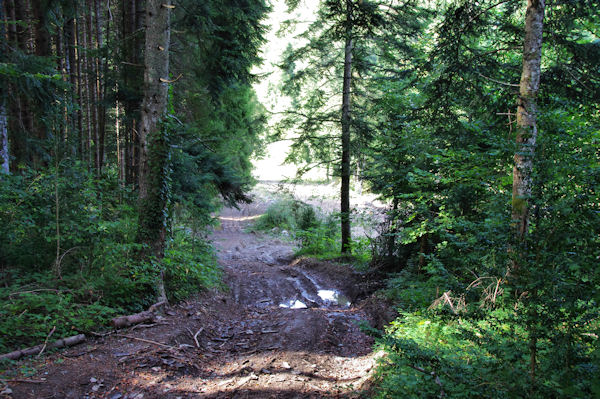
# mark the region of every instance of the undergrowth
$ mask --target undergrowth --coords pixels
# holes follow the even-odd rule
[[[271,232],[278,234],[282,233],[299,242],[300,248],[295,252],[295,256],[304,256],[327,260],[336,260],[350,263],[359,268],[365,268],[371,259],[370,244],[368,239],[361,237],[354,239],[351,244],[351,255],[340,257],[340,250],[341,235],[340,228],[340,219],[338,214],[327,214],[318,208],[294,198],[290,195],[286,195],[272,203],[265,212],[253,225],[252,230]]]
[[[136,243],[137,217],[134,194],[119,186],[116,177],[110,175],[100,179],[76,165],[61,170],[58,177],[53,169],[42,172],[24,171],[23,175],[7,176],[0,184],[0,339],[0,353],[7,352],[43,343],[53,330],[50,340],[102,329],[116,315],[134,313],[145,309],[156,300],[155,284],[161,268],[166,268],[165,281],[170,301],[177,302],[198,291],[220,285],[220,274],[212,247],[197,231],[187,227],[180,219],[168,238],[163,264],[159,266],[155,261],[141,262],[138,255],[143,247]],[[57,190],[59,209],[59,236],[57,232],[55,206]],[[58,258],[56,252],[58,238],[60,244]]]

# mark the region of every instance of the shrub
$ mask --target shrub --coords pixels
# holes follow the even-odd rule
[[[97,177],[81,165],[65,163],[57,170],[53,168],[37,172],[24,169],[22,175],[5,176],[0,183],[0,279],[3,283],[0,291],[0,352],[38,344],[44,340],[52,327],[56,327],[53,337],[67,336],[100,328],[107,324],[114,315],[132,313],[145,309],[155,301],[156,295],[155,289],[160,269],[166,268],[165,282],[171,301],[178,301],[199,290],[218,285],[220,275],[210,243],[201,239],[185,226],[175,231],[168,243],[162,265],[152,261],[143,262],[138,259],[143,246],[136,243],[137,225],[136,199],[129,190],[120,186],[115,175],[110,170],[105,176]],[[59,214],[57,232],[56,205],[57,201]],[[60,243],[57,262],[56,243]]]
[[[169,300],[177,302],[201,290],[218,286],[221,279],[221,272],[217,264],[213,247],[207,242],[196,237],[191,230],[184,228],[176,231],[168,244],[163,261],[165,271],[165,282]]]
[[[300,230],[306,230],[319,225],[318,217],[314,208],[310,205],[290,197],[285,197],[276,201],[268,207],[265,213],[258,219],[252,228],[259,230],[267,231],[275,228],[280,230],[287,230],[293,232]]]

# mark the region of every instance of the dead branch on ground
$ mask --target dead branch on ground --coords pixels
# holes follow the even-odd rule
[[[15,351],[1,355],[0,356],[0,360],[7,359],[16,360],[22,357],[27,356],[36,355],[40,353],[47,348],[54,349],[72,346],[76,345],[84,341],[86,337],[84,334],[79,334],[77,335],[57,340],[49,344],[44,344],[20,350]]]
[[[154,321],[155,314],[154,313],[157,309],[165,305],[166,305],[166,301],[162,301],[153,305],[146,311],[131,315],[125,316],[116,317],[111,320],[111,324],[114,328],[118,329],[141,323]]]

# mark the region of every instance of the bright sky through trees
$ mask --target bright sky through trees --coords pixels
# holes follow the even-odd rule
[[[267,42],[263,46],[261,55],[264,60],[263,64],[254,68],[253,73],[263,78],[253,86],[260,101],[270,112],[277,113],[284,112],[290,104],[290,99],[282,95],[278,87],[282,74],[278,65],[281,61],[283,53],[288,45],[297,46],[302,42],[295,37],[304,31],[314,18],[319,2],[318,0],[305,0],[300,7],[289,14],[284,0],[274,0],[272,4],[272,10],[266,23],[270,29],[266,36]],[[255,167],[254,176],[260,180],[278,180],[295,177],[298,166],[290,164],[283,164],[289,149],[290,142],[286,140],[268,145],[265,158],[253,161]],[[278,32],[283,22],[293,20],[296,24],[295,28],[280,34]],[[323,171],[315,170],[308,174],[306,178],[315,178],[324,177]],[[271,127],[281,118],[274,114],[269,122]]]

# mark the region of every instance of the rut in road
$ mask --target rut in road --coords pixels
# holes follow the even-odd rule
[[[293,244],[264,235],[244,232],[244,227],[253,220],[261,209],[253,205],[240,210],[226,209],[221,216],[221,227],[213,236],[228,289],[223,292],[206,293],[199,298],[171,308],[153,325],[136,327],[97,339],[84,347],[77,347],[49,356],[46,363],[36,365],[39,384],[15,383],[11,386],[14,398],[99,398],[122,399],[165,398],[292,398],[355,397],[374,367],[376,357],[372,352],[372,340],[361,332],[357,324],[368,317],[361,308],[353,303],[357,299],[359,276],[350,267],[309,260],[293,261]]]

